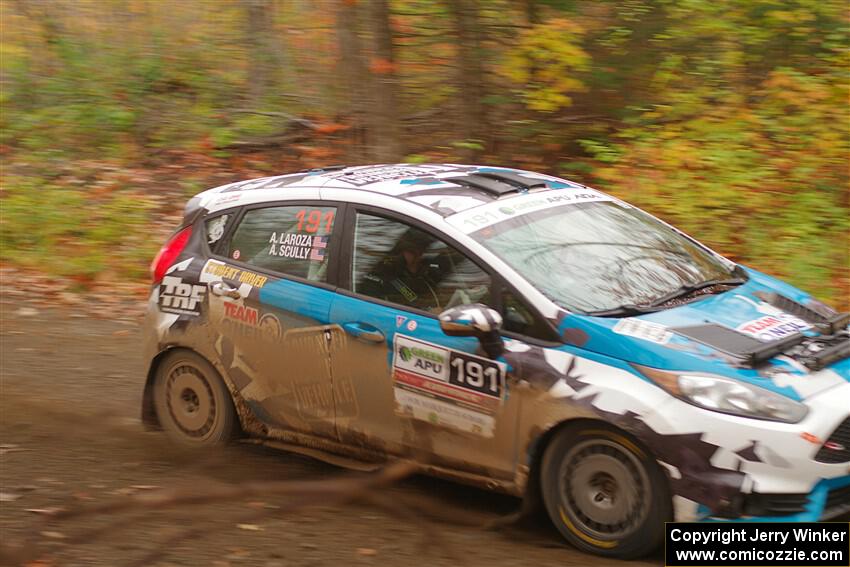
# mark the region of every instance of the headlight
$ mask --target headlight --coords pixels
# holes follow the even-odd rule
[[[803,419],[809,410],[805,405],[760,387],[720,376],[688,373],[676,373],[641,367],[638,369],[674,396],[705,409],[746,417],[790,423],[796,423]]]

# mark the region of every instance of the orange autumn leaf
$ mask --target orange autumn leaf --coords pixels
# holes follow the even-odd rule
[[[340,131],[346,130],[350,127],[348,125],[337,123],[328,123],[317,125],[314,129],[315,132],[321,134],[329,134],[334,133]]]
[[[370,61],[369,70],[374,74],[391,74],[395,72],[396,66],[393,62],[387,59],[378,57],[373,57]]]

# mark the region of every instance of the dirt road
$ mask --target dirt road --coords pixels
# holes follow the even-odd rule
[[[33,511],[55,507],[78,508],[122,500],[166,488],[186,490],[251,481],[326,479],[351,474],[315,460],[255,446],[239,445],[215,454],[189,454],[171,447],[161,434],[143,432],[138,418],[143,367],[139,351],[139,304],[102,306],[93,300],[66,307],[48,307],[27,303],[24,295],[0,297],[0,368],[3,377],[0,399],[0,539],[5,546],[19,544],[17,561],[41,559],[30,566],[129,565],[155,553],[147,564],[204,566],[437,565],[539,566],[606,565],[617,563],[594,558],[562,545],[553,529],[544,520],[493,532],[477,526],[516,510],[518,500],[427,478],[414,477],[383,491],[384,504],[363,502],[337,508],[315,508],[291,514],[275,513],[257,518],[257,511],[281,504],[275,497],[191,505],[132,514],[99,514],[46,525],[44,515]],[[645,563],[628,562],[631,567],[660,564],[660,556]]]

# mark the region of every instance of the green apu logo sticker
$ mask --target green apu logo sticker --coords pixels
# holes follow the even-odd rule
[[[441,364],[445,364],[445,357],[439,352],[427,348],[423,348],[415,346],[410,347],[406,346],[400,346],[398,351],[401,359],[406,362],[410,361],[414,357],[430,361]]]

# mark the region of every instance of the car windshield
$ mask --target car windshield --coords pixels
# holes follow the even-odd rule
[[[680,290],[714,281],[721,282],[736,278],[734,266],[685,236],[636,208],[613,200],[555,206],[518,215],[476,231],[470,235],[500,257],[548,297],[567,310],[592,314],[601,314],[627,306],[644,306],[661,301]]]

